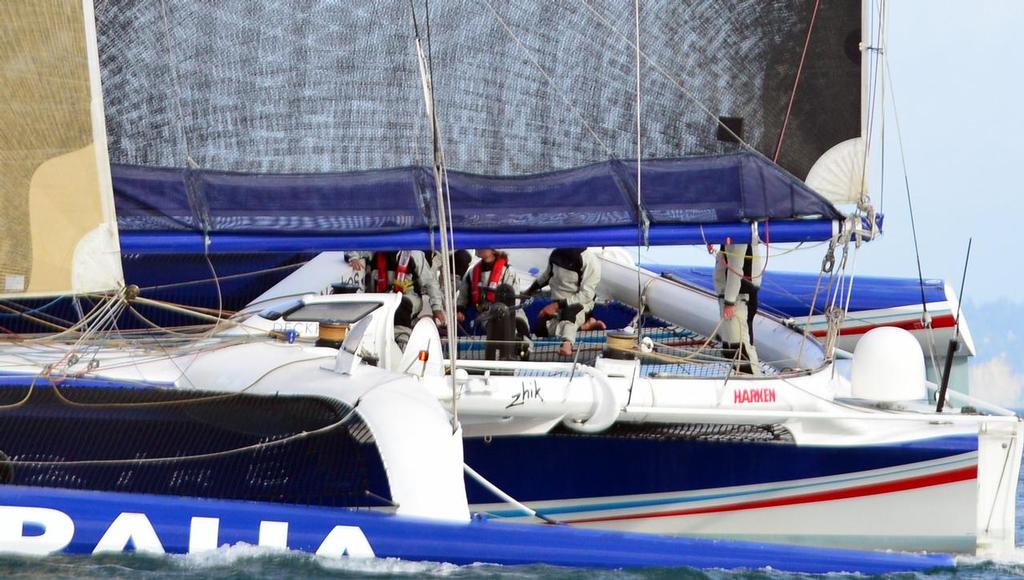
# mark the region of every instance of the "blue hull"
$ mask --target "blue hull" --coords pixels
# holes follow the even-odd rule
[[[482,562],[506,565],[543,564],[562,566],[610,568],[660,567],[724,568],[763,568],[802,573],[849,572],[873,574],[924,570],[955,565],[951,557],[944,555],[918,555],[807,548],[594,531],[562,526],[538,526],[475,520],[469,523],[451,523],[421,520],[365,511],[245,502],[0,485],[0,508],[10,514],[31,514],[34,507],[53,511],[71,537],[59,550],[77,554],[92,554],[99,543],[112,551],[138,546],[140,542],[154,552],[185,553],[196,551],[200,526],[206,547],[243,542],[259,544],[261,526],[274,525],[287,548],[333,556],[369,556],[467,564]],[[9,550],[61,531],[27,523],[23,538],[6,529],[0,541]]]

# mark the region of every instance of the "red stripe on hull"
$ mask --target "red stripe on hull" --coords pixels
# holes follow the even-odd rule
[[[934,486],[977,479],[977,465],[957,470],[905,479],[892,482],[885,482],[802,495],[693,509],[641,514],[633,514],[570,520],[562,520],[568,523],[585,523],[654,518],[705,514],[785,506],[870,496]]]
[[[925,328],[919,318],[918,319],[881,323],[876,325],[867,325],[841,329],[840,336],[860,335],[864,334],[875,328],[884,327],[895,327],[910,331],[921,330]],[[955,326],[955,320],[953,316],[948,314],[938,316],[932,319],[932,324],[932,329],[951,328]],[[812,335],[816,337],[823,337],[827,335],[827,330],[820,330],[818,331],[813,331]]]

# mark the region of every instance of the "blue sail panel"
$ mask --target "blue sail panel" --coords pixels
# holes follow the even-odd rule
[[[343,250],[431,249],[440,246],[440,234],[425,229],[394,233],[390,232],[329,235],[310,235],[214,233],[207,236],[192,232],[156,232],[122,231],[119,238],[122,252],[128,254],[243,254],[257,252],[302,253]],[[633,226],[531,231],[499,231],[455,230],[454,245],[460,248],[498,247],[503,248],[543,248],[597,246],[637,246],[637,228]],[[701,225],[652,225],[648,236],[650,245],[694,245],[725,243],[727,239],[737,243],[750,241],[751,225],[743,223]],[[818,219],[771,222],[772,243],[816,241],[830,239],[836,232],[836,221]],[[759,230],[764,236],[764,226],[760,223]]]
[[[430,177],[423,168],[402,168],[349,173],[342,176],[327,174],[286,175],[282,174],[252,174],[134,166],[112,165],[112,172],[119,229],[123,231],[174,231],[200,229],[188,199],[188,188],[200,188],[208,203],[212,231],[250,231],[308,233],[338,231],[363,232],[400,231],[426,227],[421,183]]]
[[[642,214],[652,226],[667,226],[726,224],[757,220],[842,219],[842,214],[803,183],[753,153],[645,161],[642,165],[643,195],[638,213],[635,177],[629,162],[615,160],[556,172],[514,177],[448,172],[453,223],[458,231],[570,234],[584,230],[598,232],[600,228],[635,228]],[[431,168],[411,167],[331,174],[256,174],[115,165],[112,169],[119,226],[122,232],[166,232],[208,229],[208,233],[353,236],[397,233],[426,235],[436,227],[436,192]],[[599,235],[588,240],[591,245],[609,245],[620,241],[602,241]],[[190,198],[206,200],[201,209],[189,203]],[[637,242],[635,233],[627,244]]]

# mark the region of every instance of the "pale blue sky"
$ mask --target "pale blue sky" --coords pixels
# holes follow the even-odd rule
[[[873,164],[873,203],[886,214],[885,236],[861,251],[856,272],[875,275],[917,276],[892,97],[900,123],[925,277],[945,278],[957,290],[968,238],[975,237],[965,295],[979,303],[1005,298],[1020,302],[1018,289],[1024,281],[1024,243],[1017,242],[1011,234],[1024,229],[1024,148],[1020,141],[1024,126],[1024,0],[888,0],[888,54],[892,83],[886,86],[885,175],[883,192],[879,190],[879,163]],[[651,260],[711,265],[711,259],[702,248],[657,248],[648,253]],[[772,258],[771,269],[817,271],[823,248]]]

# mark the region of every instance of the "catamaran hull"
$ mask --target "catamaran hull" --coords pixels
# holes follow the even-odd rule
[[[642,440],[610,441],[595,437],[534,438],[526,437],[466,442],[466,461],[508,493],[549,518],[579,526],[609,530],[764,541],[851,548],[974,552],[977,544],[978,468],[977,437],[955,436],[906,444],[865,446],[854,448],[820,447],[761,442],[741,443]],[[532,518],[505,504],[498,504],[479,487],[469,486],[471,510],[502,518],[529,522]]]
[[[261,502],[244,502],[0,485],[0,552],[36,555],[59,553],[96,554],[131,550],[149,553],[195,553],[243,542],[268,548],[300,550],[326,557],[383,558],[468,564],[480,562],[508,565],[534,564],[610,568],[637,567],[763,568],[806,573],[841,571],[871,574],[924,570],[955,565],[949,556],[859,552],[603,532],[559,526],[531,526],[474,520],[466,523],[424,520],[356,510],[283,505]]]

